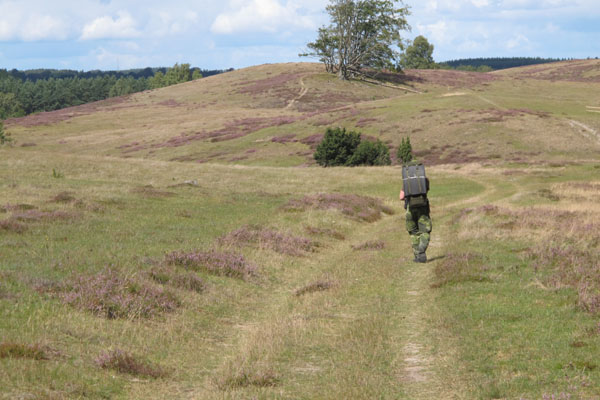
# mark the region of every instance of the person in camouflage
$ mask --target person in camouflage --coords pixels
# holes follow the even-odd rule
[[[406,210],[406,227],[411,239],[414,255],[414,262],[423,263],[427,262],[426,251],[430,241],[430,236],[432,229],[432,224],[430,216],[430,209],[429,202],[425,194],[424,204],[410,206],[410,196],[405,196],[404,190],[401,190],[399,197],[401,201],[404,201],[404,207]],[[426,180],[427,192],[429,189],[429,179]]]

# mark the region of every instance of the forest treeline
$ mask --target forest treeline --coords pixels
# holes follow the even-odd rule
[[[568,60],[566,59],[532,57],[498,57],[494,58],[471,58],[446,61],[439,65],[446,65],[454,69],[467,70],[475,70],[487,67],[492,70],[498,70],[517,67],[539,64],[549,63]]]
[[[24,71],[0,69],[0,119],[23,116],[42,111],[50,111],[109,98],[172,85],[224,72],[223,70],[202,70],[198,68],[191,68],[189,64],[176,64],[170,68],[153,68],[135,69],[123,71],[84,71],[41,69]]]

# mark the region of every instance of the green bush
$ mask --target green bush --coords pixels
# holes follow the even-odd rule
[[[5,133],[3,123],[4,122],[0,121],[0,145],[3,145],[12,141],[12,139],[8,133]]]
[[[375,142],[365,141],[361,141],[351,158],[349,159],[348,164],[352,166],[365,165],[371,166],[375,165],[379,166],[384,165],[390,165],[391,161],[388,146],[379,140]]]
[[[321,143],[317,146],[314,157],[318,164],[325,167],[332,166],[348,165],[350,159],[361,142],[360,137],[360,133],[352,131],[346,133],[346,128],[337,128],[333,129],[328,127]]]
[[[402,138],[402,140],[401,144],[398,149],[397,153],[397,157],[403,164],[412,161],[413,158],[412,153],[412,146],[410,142],[410,137],[405,137],[407,138]]]

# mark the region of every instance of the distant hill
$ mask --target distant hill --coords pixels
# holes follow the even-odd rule
[[[483,66],[489,66],[494,70],[498,70],[517,67],[540,64],[549,63],[560,61],[564,61],[564,59],[545,58],[533,57],[499,57],[495,58],[469,58],[446,61],[441,63],[449,66],[453,68],[457,68],[461,66],[470,66],[475,68]]]
[[[582,159],[596,159],[600,148],[600,122],[598,118],[600,82],[600,60],[579,60],[509,69],[487,73],[446,70],[408,70],[403,74],[390,74],[386,85],[360,81],[341,81],[334,75],[326,73],[322,65],[314,63],[269,64],[242,69],[159,89],[146,91],[70,108],[5,121],[5,126],[19,146],[25,145],[33,151],[45,150],[93,156],[107,156],[184,162],[274,166],[302,166],[315,164],[313,154],[327,127],[343,127],[361,132],[364,137],[383,140],[394,154],[403,137],[410,137],[416,155],[428,164],[455,164],[478,161],[482,163],[512,162],[517,163],[543,163]]]

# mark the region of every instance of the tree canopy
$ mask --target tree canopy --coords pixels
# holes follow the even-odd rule
[[[326,9],[331,19],[330,25],[321,27],[316,40],[307,44],[309,51],[300,55],[315,57],[324,63],[328,72],[337,73],[340,79],[348,79],[361,72],[364,68],[383,69],[394,69],[398,64],[400,52],[403,48],[403,41],[399,31],[410,29],[406,18],[409,14],[409,8],[403,5],[402,1],[388,0],[331,0]]]
[[[430,69],[436,66],[435,62],[432,56],[434,49],[433,44],[430,44],[426,38],[420,35],[415,38],[412,43],[406,48],[405,53],[401,55],[400,64],[402,68],[411,69]]]

